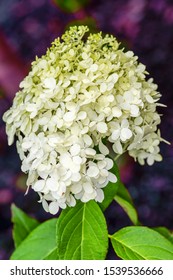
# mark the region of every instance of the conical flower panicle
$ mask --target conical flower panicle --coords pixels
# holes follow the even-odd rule
[[[17,149],[22,161],[22,171],[28,173],[27,185],[32,187],[38,194],[45,210],[53,214],[57,213],[59,207],[74,206],[77,199],[86,202],[92,199],[101,202],[104,198],[103,188],[110,182],[116,182],[117,177],[109,171],[113,165],[113,160],[109,158],[109,148],[102,143],[104,138],[118,156],[128,150],[129,155],[143,165],[146,160],[149,165],[162,159],[159,153],[159,145],[161,138],[157,127],[160,122],[160,117],[156,110],[160,96],[152,79],[147,80],[145,66],[139,62],[131,50],[127,52],[119,48],[119,44],[113,36],[107,35],[103,38],[102,33],[90,34],[87,38],[83,39],[88,30],[86,26],[70,27],[61,38],[55,40],[47,53],[40,58],[36,58],[27,77],[20,84],[20,89],[15,96],[12,107],[4,114],[3,118],[6,123],[6,129],[10,146],[13,142],[15,134],[17,138]]]

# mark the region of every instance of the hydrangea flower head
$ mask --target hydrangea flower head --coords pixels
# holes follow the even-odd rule
[[[157,126],[160,122],[160,117],[156,110],[160,96],[152,79],[147,80],[145,66],[138,62],[132,51],[125,51],[121,49],[115,37],[108,35],[103,37],[102,33],[86,35],[89,30],[86,26],[70,27],[61,38],[55,40],[45,55],[35,60],[28,75],[20,84],[20,89],[15,96],[12,107],[4,114],[3,118],[6,123],[6,129],[10,146],[14,142],[14,136],[17,136],[17,149],[22,161],[22,171],[28,173],[27,185],[37,192],[45,210],[53,214],[57,213],[59,209],[67,206],[74,206],[78,199],[85,203],[91,199],[101,202],[104,198],[103,188],[109,183],[118,181],[116,176],[110,171],[113,165],[113,161],[110,157],[110,148],[117,156],[126,152],[141,164],[145,164],[145,159],[149,165],[161,160],[159,152],[160,134]]]

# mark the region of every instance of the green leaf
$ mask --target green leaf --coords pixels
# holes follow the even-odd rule
[[[95,201],[90,201],[87,203],[78,202],[75,207],[71,208],[70,207],[62,211],[59,217],[57,224],[57,241],[58,255],[59,259],[64,260],[101,260],[105,259],[108,247],[108,235],[106,223],[104,216],[100,208]]]
[[[173,260],[173,244],[168,240],[160,234],[152,229],[146,227],[138,226],[130,226],[132,227],[127,227],[120,230],[114,234],[115,235],[110,236],[113,247],[117,255],[121,258],[127,260]]]
[[[56,237],[56,227],[57,219],[51,219],[47,221],[36,227],[26,238],[17,248],[13,253],[11,257],[11,260],[45,260],[49,259],[53,260],[57,259]]]
[[[67,12],[68,12],[72,13],[77,11],[82,8],[87,4],[89,3],[89,0],[54,0],[57,5],[63,10]]]
[[[31,231],[39,225],[39,222],[35,219],[30,217],[24,212],[16,206],[13,203],[11,208],[12,212],[12,221],[14,225],[13,230],[13,236],[15,247],[18,247],[22,241],[26,238]]]
[[[172,243],[173,243],[173,231],[171,231],[165,227],[153,227],[155,228],[151,228],[156,231],[162,235]]]
[[[134,206],[133,202],[130,195],[128,191],[122,183],[119,186],[118,190],[114,198],[117,203],[122,207],[127,214],[130,219],[134,225],[135,225],[139,224],[137,211],[136,210]]]
[[[112,169],[110,171],[114,174],[115,174],[117,178],[117,182],[115,183],[113,183],[109,182],[107,186],[103,189],[104,193],[104,200],[100,203],[98,203],[100,207],[103,210],[101,211],[105,211],[106,209],[111,203],[114,199],[115,195],[117,192],[121,183],[120,178],[120,176],[118,168],[115,162],[114,165]]]

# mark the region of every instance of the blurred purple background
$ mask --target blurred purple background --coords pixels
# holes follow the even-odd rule
[[[173,116],[172,112],[173,98],[173,1],[163,0],[91,0],[69,0],[71,1],[54,0],[0,0],[0,7],[0,259],[8,259],[13,249],[11,216],[10,207],[12,202],[28,213],[41,221],[51,217],[43,211],[41,205],[37,203],[38,197],[32,190],[24,197],[26,176],[20,170],[20,163],[15,146],[8,147],[2,115],[10,106],[15,93],[18,89],[18,85],[29,70],[31,61],[35,59],[35,55],[42,56],[53,39],[61,35],[70,24],[88,24],[91,31],[101,31],[115,35],[127,49],[132,49],[138,57],[140,61],[144,63],[157,84],[162,95],[161,102],[168,106],[159,111],[163,114],[161,128],[162,136],[172,143],[173,136]],[[173,152],[172,145],[161,144],[161,152],[164,160],[160,163],[156,163],[151,167],[146,166],[142,167],[129,158],[123,158],[120,163],[122,179],[131,193],[138,211],[140,221],[145,225],[153,227],[158,226],[165,226],[173,230]],[[132,224],[118,204],[114,203],[105,211],[110,234],[120,228]],[[115,259],[111,248],[110,249],[107,259]]]

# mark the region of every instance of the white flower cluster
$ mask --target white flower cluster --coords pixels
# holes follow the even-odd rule
[[[160,122],[160,117],[156,110],[160,96],[152,79],[146,80],[145,66],[138,62],[132,51],[126,52],[119,48],[119,44],[113,36],[107,35],[103,37],[101,33],[89,35],[86,39],[87,26],[72,27],[62,36],[62,40],[56,39],[47,53],[33,62],[31,70],[28,75],[20,84],[21,89],[15,96],[12,107],[4,114],[3,118],[6,123],[9,144],[13,143],[15,134],[17,138],[17,147],[22,163],[22,171],[28,173],[27,185],[32,187],[40,195],[40,199],[45,210],[53,214],[57,213],[59,207],[74,206],[77,199],[86,202],[92,199],[101,202],[104,198],[103,188],[110,182],[116,182],[116,176],[110,172],[114,162],[110,157],[110,150],[113,150],[116,155],[120,155],[126,151],[143,165],[145,161],[151,165],[155,161],[160,161],[159,146],[161,138],[157,126]]]

